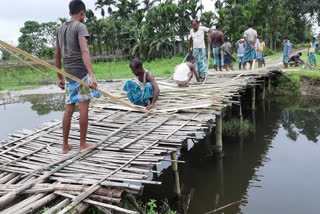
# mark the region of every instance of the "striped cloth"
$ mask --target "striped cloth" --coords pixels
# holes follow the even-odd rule
[[[314,65],[318,64],[317,63],[316,58],[316,54],[312,52],[309,52],[309,55],[308,60],[309,64]]]
[[[208,62],[207,64],[205,49],[199,49],[195,48],[194,50],[193,48],[193,55],[195,58],[195,64],[197,72],[199,75],[199,76],[203,78],[206,77],[207,72],[208,68]]]
[[[289,59],[289,57],[287,56],[283,56],[283,63],[288,63]]]
[[[263,52],[258,51],[257,54],[257,60],[263,61],[264,57],[263,56]]]
[[[66,104],[70,104],[84,102],[82,101],[90,100],[95,97],[100,97],[101,95],[100,93],[81,84],[75,81],[66,81],[66,86],[65,88],[66,92],[66,96],[65,100]],[[89,74],[81,79],[83,80],[83,81],[88,83],[91,84],[90,78]]]
[[[153,96],[153,90],[154,90],[152,85],[150,82],[146,83],[144,90],[141,90],[141,87],[135,82],[131,80],[127,80],[123,88],[127,93],[127,95],[129,99],[133,104],[141,106],[146,106],[150,105],[150,100]]]
[[[247,42],[245,46],[245,51],[243,59],[243,62],[248,62],[255,59],[256,57],[256,53],[255,49],[250,50],[252,49],[251,48]],[[251,45],[255,45],[253,43],[255,42],[250,42]]]
[[[224,54],[223,50],[220,50],[221,45],[220,47],[213,48],[213,64],[219,66],[224,66]]]

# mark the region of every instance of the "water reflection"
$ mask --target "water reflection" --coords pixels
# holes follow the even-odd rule
[[[171,203],[180,213],[199,214],[205,213],[230,203],[241,200],[246,200],[241,204],[237,204],[216,213],[232,214],[239,213],[267,214],[274,213],[318,213],[320,188],[316,188],[320,177],[320,173],[316,164],[320,162],[320,100],[312,98],[281,98],[266,102],[265,108],[260,105],[254,115],[256,132],[253,136],[245,138],[235,138],[224,136],[224,159],[217,159],[212,156],[212,148],[214,144],[214,136],[209,137],[197,144],[189,151],[182,151],[180,158],[187,163],[179,165],[180,174],[183,196],[178,204],[174,191],[174,178],[171,168],[165,169],[158,179],[164,183],[160,186],[145,186],[143,199],[147,200],[151,198],[161,200],[168,198]],[[194,193],[187,213],[181,208],[181,204],[185,206],[191,192]],[[251,119],[252,112],[245,112]]]
[[[17,132],[18,130],[27,129],[33,129],[42,124],[49,121],[59,119],[61,121],[65,104],[65,103],[63,94],[52,94],[48,95],[27,95],[18,97],[14,97],[4,100],[0,105],[0,143],[7,138],[8,134],[12,134]]]

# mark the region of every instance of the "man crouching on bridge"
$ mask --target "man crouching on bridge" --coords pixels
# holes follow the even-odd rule
[[[141,106],[146,106],[146,109],[149,110],[153,107],[158,99],[160,92],[159,86],[158,85],[154,77],[151,72],[143,68],[142,61],[138,59],[133,59],[130,64],[130,70],[131,68],[133,74],[135,74],[137,83],[131,80],[127,80],[124,86],[123,90],[125,90],[129,99],[133,104]]]
[[[58,74],[58,86],[62,89],[66,89],[66,104],[63,121],[63,144],[62,153],[66,153],[73,147],[68,143],[69,131],[70,133],[71,120],[75,107],[75,103],[79,103],[80,120],[79,118],[80,126],[80,153],[90,149],[96,148],[98,144],[92,143],[86,143],[86,139],[88,124],[88,112],[90,100],[94,97],[100,96],[102,94],[92,89],[97,89],[97,83],[94,76],[87,42],[87,38],[89,35],[86,27],[82,22],[84,21],[86,8],[84,3],[80,0],[72,0],[69,5],[71,20],[64,23],[58,28],[56,33],[57,37],[56,50],[56,67],[61,69],[61,55],[63,59],[65,71],[70,74],[92,85],[90,89],[79,83],[68,78],[66,82],[61,74]]]

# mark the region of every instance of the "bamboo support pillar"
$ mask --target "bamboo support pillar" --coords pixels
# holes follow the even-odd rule
[[[265,86],[265,81],[264,79],[262,86],[262,99],[264,102],[266,93]]]
[[[268,94],[270,94],[271,90],[271,77],[269,77],[268,80]]]
[[[253,84],[252,89],[252,110],[255,110],[256,108],[256,103],[255,105],[256,97],[256,88]]]
[[[241,96],[238,97],[239,103],[239,114],[240,120],[242,123],[243,119],[242,109]]]
[[[171,160],[173,161],[172,164],[172,169],[174,173],[175,181],[177,195],[180,197],[181,195],[180,181],[179,176],[178,166],[176,152],[172,152],[174,153],[171,153]]]
[[[220,114],[218,115],[216,115],[216,144],[217,152],[219,157],[223,157],[223,151],[222,134],[222,115]]]

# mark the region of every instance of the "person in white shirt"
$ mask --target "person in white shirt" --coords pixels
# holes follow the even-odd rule
[[[200,82],[204,80],[203,78],[200,78],[196,70],[195,63],[195,57],[191,55],[190,54],[187,58],[187,62],[176,66],[173,78],[179,86],[189,86],[189,83],[193,76],[194,74],[198,82]]]
[[[212,33],[212,30],[206,27],[200,26],[198,25],[198,21],[194,19],[191,23],[192,24],[192,28],[190,31],[190,39],[188,52],[192,51],[191,50],[191,46],[193,49],[193,55],[195,58],[195,64],[197,72],[200,77],[205,78],[208,69],[208,65],[206,57],[206,53],[205,40],[204,40],[206,32]],[[208,40],[212,40],[209,37]]]
[[[246,43],[244,56],[243,61],[243,67],[245,70],[246,63],[249,62],[250,62],[250,70],[251,70],[253,62],[253,61],[256,57],[256,53],[255,46],[257,39],[257,31],[252,28],[253,26],[250,22],[248,25],[248,30],[245,31],[244,36]]]

